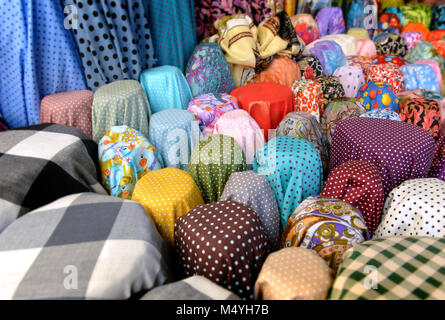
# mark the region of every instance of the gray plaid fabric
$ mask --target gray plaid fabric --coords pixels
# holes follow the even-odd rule
[[[75,128],[61,125],[49,124],[39,125],[5,131],[0,134],[0,232],[9,224],[22,215],[67,195],[82,192],[95,192],[107,194],[98,181],[97,150],[97,144]]]
[[[142,297],[141,300],[241,300],[238,296],[224,288],[221,287],[204,277],[196,275],[179,281],[155,288]]]
[[[411,299],[445,299],[445,238],[412,237],[391,237],[368,241],[355,246],[344,253],[329,299],[361,300],[366,299],[385,299],[390,300]]]
[[[167,282],[171,279],[169,268],[169,253],[166,245],[140,203],[118,198],[90,193],[81,193],[67,196],[29,213],[10,224],[0,235],[0,299],[126,299]]]

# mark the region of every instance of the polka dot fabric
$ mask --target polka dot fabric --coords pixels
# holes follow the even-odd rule
[[[179,217],[185,214],[194,208],[204,203],[200,190],[196,184],[187,172],[174,168],[166,168],[147,173],[136,185],[131,200],[141,203],[145,208],[147,213],[154,222],[161,235],[170,246],[174,246],[174,234],[175,220]]]
[[[80,90],[78,91],[74,91],[59,93],[47,96],[41,100],[40,119],[40,123],[54,123],[71,126],[75,127],[90,137],[92,137],[92,126],[91,111],[93,100],[93,92],[86,90]]]
[[[150,108],[147,98],[140,84],[134,80],[119,80],[102,87],[95,92],[92,107],[92,118],[93,140],[98,142],[112,126],[127,125],[140,132],[148,138],[149,133],[148,126],[149,126]]]
[[[443,181],[445,181],[445,135],[443,135],[436,143],[433,163],[430,170],[429,176],[431,177],[435,177],[442,180]]]
[[[361,87],[356,97],[364,106],[368,110],[386,109],[390,109],[397,112],[399,105],[399,100],[390,84],[378,81],[366,83]]]
[[[256,152],[253,166],[253,170],[266,178],[275,194],[280,212],[281,222],[283,229],[289,217],[302,201],[310,195],[317,194],[321,191],[323,174],[322,169],[322,165],[319,154],[312,143],[306,140],[287,136],[280,136],[272,139]]]
[[[232,173],[247,170],[246,158],[239,144],[231,137],[218,134],[214,134],[200,140],[196,147],[193,150],[188,168],[188,172],[196,182],[202,193],[204,199],[206,203],[218,201],[223,192],[226,183]]]
[[[233,201],[220,201],[214,203],[196,207],[187,214],[177,219],[175,227],[175,239],[177,256],[183,272],[187,276],[195,274],[204,276],[209,279],[245,299],[253,298],[254,282],[269,251],[269,243],[260,221],[253,211],[244,205]]]
[[[426,177],[433,159],[434,149],[434,138],[423,129],[404,122],[384,119],[358,117],[354,119],[342,121],[337,126],[332,140],[330,164],[330,169],[333,170],[341,164],[351,160],[360,160],[372,163],[379,169],[381,175],[386,197],[389,192],[405,180]]]
[[[376,231],[374,238],[381,238],[395,236],[414,236],[437,237],[441,238],[445,237],[445,202],[444,198],[445,190],[445,182],[435,178],[427,178],[423,179],[415,179],[406,181],[396,188],[391,191],[385,203],[382,221]]]
[[[255,212],[262,224],[268,238],[272,251],[279,249],[280,245],[280,216],[274,193],[270,187],[268,181],[262,176],[252,171],[246,171],[242,172],[236,172],[232,173],[225,186],[223,194],[221,196],[220,201],[229,200],[238,202],[245,205]]]
[[[332,272],[324,260],[317,255],[314,251],[303,248],[290,247],[282,249],[269,255],[264,263],[255,285],[255,299],[270,300],[322,300],[326,298],[333,281]]]
[[[331,172],[324,186],[320,196],[325,197],[337,198],[346,202],[357,208],[363,215],[368,230],[371,236],[379,224],[384,202],[384,192],[382,180],[378,168],[372,163],[356,160],[343,163]]]
[[[137,80],[144,69],[155,67],[153,46],[149,23],[144,6],[144,1],[140,0],[124,1],[113,0],[109,1],[63,0],[65,6],[74,4],[77,11],[77,27],[72,30],[79,50],[89,89],[95,91],[100,87],[108,83],[118,80],[126,80],[130,79]]]
[[[344,96],[353,98],[357,95],[358,91],[365,83],[365,81],[362,69],[360,67],[352,66],[342,66],[335,71],[333,75],[338,78],[345,92]]]

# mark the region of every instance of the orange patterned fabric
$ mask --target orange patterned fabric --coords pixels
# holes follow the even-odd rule
[[[291,88],[294,82],[301,79],[301,73],[297,65],[294,61],[287,57],[278,55],[273,60],[269,67],[264,71],[258,74],[256,78],[255,83],[266,82],[270,82],[280,84],[285,86]]]
[[[299,80],[294,83],[292,90],[295,96],[295,111],[300,112],[307,112],[315,116],[318,121],[320,121],[320,116],[322,112],[320,108],[324,100],[321,84],[315,81],[309,80]]]

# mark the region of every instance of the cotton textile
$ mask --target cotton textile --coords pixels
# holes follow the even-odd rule
[[[322,300],[326,298],[333,281],[332,272],[324,260],[311,250],[300,248],[291,247],[282,249],[269,255],[262,267],[261,271],[255,284],[255,298],[265,300]]]
[[[275,56],[272,62],[267,69],[256,75],[254,83],[266,82],[279,84],[291,88],[294,82],[301,79],[301,74],[297,64],[291,59],[285,56],[277,55],[279,56]]]
[[[404,90],[404,76],[401,70],[397,65],[391,64],[374,64],[364,68],[363,71],[365,82],[369,83],[374,82],[382,82],[391,86],[394,94]],[[382,98],[382,103],[384,100]]]
[[[322,114],[324,110],[324,106],[333,101],[341,98],[345,96],[345,92],[341,83],[338,77],[329,75],[323,75],[316,78],[316,80],[321,86],[323,94],[323,103],[320,105]]]
[[[280,249],[280,231],[281,227],[280,220],[280,215],[274,193],[270,187],[268,181],[262,176],[252,171],[246,171],[242,172],[236,172],[232,173],[224,188],[223,195],[222,193],[220,201],[229,200],[243,204],[253,210],[260,220],[269,241],[271,252]]]
[[[375,43],[371,40],[357,40],[357,45],[356,56],[361,56],[370,58],[375,56],[377,53]]]
[[[430,177],[435,177],[442,180],[443,181],[445,181],[445,135],[442,135],[440,139],[436,142],[435,149],[433,164],[432,165],[429,174]]]
[[[200,140],[196,147],[193,150],[188,168],[188,172],[196,182],[202,193],[205,203],[209,203],[218,201],[224,189],[226,183],[232,173],[247,170],[246,158],[239,144],[231,137],[218,134],[214,134]]]
[[[377,54],[386,54],[399,55],[403,57],[408,53],[408,49],[406,44],[402,36],[397,34],[393,34],[384,32],[376,36],[373,40],[376,46]]]
[[[341,164],[350,160],[360,160],[372,163],[379,169],[382,179],[386,197],[391,190],[405,180],[426,177],[433,159],[434,147],[434,138],[422,128],[400,121],[395,121],[384,119],[368,118],[360,117],[340,122],[337,126],[332,140],[330,166],[331,171]]]
[[[324,103],[324,98],[321,84],[319,82],[312,80],[301,80],[295,82],[292,88],[293,93],[295,97],[295,111],[300,112],[306,112],[312,115],[319,121],[323,109],[319,107]]]
[[[127,299],[170,281],[172,277],[169,268],[170,259],[168,250],[152,222],[146,215],[141,205],[132,201],[91,193],[78,193],[61,198],[32,212],[16,221],[0,234],[0,255],[2,263],[0,267],[0,299],[30,300],[55,299],[106,299],[119,300]]]
[[[286,136],[278,136],[270,140],[261,148],[257,150],[253,166],[253,171],[265,177],[268,181],[275,194],[280,213],[281,225],[284,228],[289,217],[299,204],[307,197],[320,192],[322,187],[323,179],[322,165],[319,154],[311,142],[294,137]]]
[[[154,114],[157,112],[168,109],[186,109],[190,100],[192,100],[192,93],[186,79],[181,70],[176,67],[168,65],[146,70],[141,74],[140,81],[148,99],[150,105],[151,113]]]
[[[90,137],[92,137],[92,125],[91,112],[93,100],[93,92],[88,90],[76,90],[74,91],[58,93],[44,97],[41,102],[40,113],[40,123],[54,123],[71,126],[75,127]]]
[[[402,72],[406,90],[422,89],[434,91],[439,94],[441,90],[440,87],[439,82],[432,66],[428,64],[410,64],[400,67],[401,72]]]
[[[400,109],[399,113],[401,120],[423,128],[429,133],[436,139],[439,137],[439,130],[441,118],[440,117],[440,110],[438,102],[427,98],[422,98],[418,98],[410,99],[402,99],[400,105]]]
[[[137,183],[131,200],[141,203],[144,207],[147,213],[153,221],[160,234],[165,240],[170,247],[174,247],[174,232],[175,220],[179,217],[185,214],[197,206],[204,204],[203,199],[198,187],[191,176],[185,171],[175,168],[166,168],[159,170],[153,171],[147,174],[141,179]]]
[[[345,23],[343,18],[343,14],[341,8],[335,7],[325,7],[320,10],[317,14],[315,18],[319,29],[320,35],[322,37],[326,35],[333,34],[341,34],[345,32]]]
[[[336,69],[346,64],[346,59],[341,48],[335,41],[329,40],[323,40],[315,42],[315,43],[312,49],[310,49],[310,53],[318,58],[323,68],[323,74],[327,74],[330,75],[334,73]],[[355,55],[355,49],[354,52]]]
[[[364,84],[360,89],[356,97],[361,103],[365,106],[366,110],[385,109],[389,109],[395,111],[397,111],[399,107],[399,100],[390,84],[379,81],[372,81]]]
[[[441,300],[445,298],[445,276],[443,272],[443,254],[445,250],[445,238],[438,239],[426,237],[391,237],[389,238],[371,240],[356,246],[345,253],[332,289],[329,299],[336,300],[377,300]],[[372,283],[367,287],[364,279],[370,274],[370,270],[378,275],[378,285],[373,288]]]
[[[102,86],[117,80],[138,80],[141,73],[145,69],[154,67],[156,62],[151,33],[153,25],[149,25],[143,0],[121,1],[86,1],[62,0],[64,6],[72,6],[77,9],[70,14],[77,15],[77,20],[72,21],[72,31],[79,50],[83,68],[89,89],[95,91]],[[66,18],[72,20],[73,16]]]
[[[300,247],[310,249],[314,251],[327,262],[330,267],[336,272],[343,253],[351,247],[369,239],[366,225],[362,215],[357,209],[345,202],[337,199],[327,198],[319,196],[311,196],[302,202],[290,217],[282,236],[282,242],[284,247]]]
[[[158,159],[158,151],[149,143],[148,139],[139,132],[128,126],[113,126],[100,141],[98,151],[99,159],[99,163],[101,170],[102,184],[110,195],[126,199],[130,199],[136,183],[149,171],[161,169],[161,165]]]
[[[0,133],[0,173],[3,178],[0,181],[1,196],[0,201],[0,232],[16,219],[31,211],[67,195],[82,192],[94,192],[107,194],[99,182],[100,173],[97,163],[98,145],[85,135],[75,128],[71,127],[53,124],[42,124],[39,125],[5,131]]]
[[[308,14],[298,14],[291,17],[291,21],[298,36],[304,41],[306,45],[320,38],[320,34],[318,28],[318,26],[312,15]]]
[[[2,1],[0,8],[1,13],[0,20],[0,64],[4,67],[0,81],[0,112],[10,127],[15,128],[38,124],[40,119],[40,100],[45,96],[60,92],[86,89],[86,84],[79,55],[74,41],[69,30],[64,28],[64,20],[63,9],[59,1],[47,1],[32,0],[28,1]]]
[[[415,31],[409,31],[405,32],[402,32],[402,36],[407,46],[408,51],[410,51],[420,42],[424,40],[422,33]]]
[[[99,142],[100,140],[110,128],[114,126],[127,125],[140,132],[148,138],[149,132],[150,105],[143,89],[137,81],[133,80],[120,80],[111,83],[100,88],[95,92],[92,107],[92,118],[93,140]]]
[[[219,45],[214,43],[205,43],[197,45],[185,69],[185,75],[193,96],[194,97],[204,94],[209,94],[228,93],[232,91],[235,86],[230,68]]]
[[[198,123],[193,114],[185,110],[171,109],[161,111],[153,115],[150,120],[150,141],[159,152],[158,157],[163,167],[172,167],[187,170],[190,157],[193,149],[200,139],[201,135]]]
[[[246,206],[234,201],[219,201],[214,203],[196,207],[187,214],[178,218],[175,227],[175,240],[177,257],[183,272],[186,276],[195,275],[202,275],[238,295],[244,299],[253,298],[254,282],[269,251],[269,243],[260,221],[253,211]]]
[[[365,84],[365,80],[363,72],[361,68],[354,66],[343,66],[338,68],[337,68],[333,74],[333,76],[337,77],[341,84],[344,90],[344,96],[347,97],[354,98],[357,94],[359,89]]]
[[[387,109],[379,109],[375,110],[369,111],[360,116],[362,117],[375,118],[394,120],[397,121],[401,121],[400,117],[397,112]]]
[[[319,196],[338,199],[350,204],[359,210],[362,214],[371,237],[378,225],[379,225],[384,203],[384,192],[382,180],[378,168],[374,165],[368,162],[356,160],[352,160],[344,163],[333,170],[330,174]]]

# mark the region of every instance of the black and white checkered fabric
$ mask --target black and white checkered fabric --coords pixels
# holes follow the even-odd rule
[[[148,290],[166,283],[172,280],[169,266],[171,262],[167,246],[143,208],[139,203],[114,197],[99,195],[95,193],[81,193],[67,196],[29,213],[10,224],[0,235],[0,299],[126,299],[140,296]]]
[[[30,211],[40,207],[67,195],[82,192],[95,192],[107,194],[98,181],[97,150],[97,144],[75,128],[56,124],[44,124],[0,132],[0,232],[9,224],[17,218]]]

